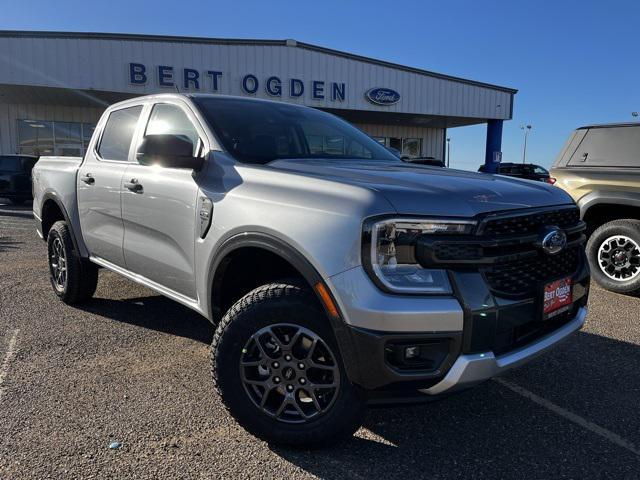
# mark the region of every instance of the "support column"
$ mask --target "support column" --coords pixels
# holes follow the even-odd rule
[[[446,157],[447,151],[447,144],[446,140],[447,136],[447,129],[445,128],[443,129],[442,148],[442,157],[441,159],[446,166],[448,166],[447,163],[447,155]]]
[[[494,160],[496,152],[501,152],[501,148],[503,124],[503,120],[489,120],[487,124],[486,152],[485,157],[485,172],[490,173],[497,173],[498,164]]]

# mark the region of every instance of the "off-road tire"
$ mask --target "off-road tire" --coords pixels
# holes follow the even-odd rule
[[[70,305],[79,303],[92,297],[97,287],[98,277],[98,266],[80,257],[74,247],[69,228],[65,221],[56,221],[49,231],[47,237],[48,260],[52,287],[56,295],[64,302]],[[54,254],[54,244],[59,245],[64,253],[66,273],[66,280],[61,284],[56,281],[52,259]]]
[[[313,294],[304,287],[287,282],[268,284],[255,289],[236,302],[224,316],[216,329],[211,348],[211,363],[213,380],[218,393],[228,411],[244,429],[263,440],[277,444],[315,447],[333,444],[351,436],[362,424],[365,411],[364,396],[359,388],[349,382],[329,320]],[[302,423],[284,423],[261,410],[251,399],[243,384],[240,363],[245,346],[255,333],[271,325],[286,324],[294,325],[316,333],[336,357],[339,374],[339,387],[332,405],[320,416]]]
[[[636,245],[640,245],[640,220],[630,219],[622,219],[609,222],[597,228],[591,235],[587,244],[586,251],[590,266],[592,278],[603,288],[616,293],[627,294],[636,293],[640,292],[640,273],[628,280],[615,280],[606,275],[603,271],[600,264],[599,254],[601,246],[609,239],[618,236],[626,237],[634,241]]]

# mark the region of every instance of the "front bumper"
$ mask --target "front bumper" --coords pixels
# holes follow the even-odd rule
[[[574,288],[574,302],[570,310],[549,320],[542,320],[541,294],[532,298],[510,299],[492,293],[482,275],[477,272],[450,272],[456,297],[397,296],[383,293],[373,284],[362,269],[357,268],[331,278],[331,286],[345,321],[334,321],[334,329],[350,380],[368,390],[392,393],[398,398],[419,391],[429,397],[467,387],[515,367],[535,357],[581,327],[584,322],[589,286],[589,271],[584,261],[572,277]],[[425,361],[420,365],[405,362],[401,359],[406,346],[419,345],[426,350]]]
[[[429,388],[420,390],[424,393],[431,395],[437,395],[467,388],[493,377],[503,374],[509,370],[520,366],[528,362],[554,346],[582,328],[587,314],[587,307],[581,307],[575,317],[568,323],[546,336],[524,347],[497,357],[491,352],[460,355],[446,375],[441,381]]]

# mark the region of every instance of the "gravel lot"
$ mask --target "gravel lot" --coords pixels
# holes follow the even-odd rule
[[[423,406],[371,410],[365,425],[352,440],[325,451],[280,449],[257,440],[242,431],[225,412],[210,386],[208,350],[213,330],[207,321],[188,309],[106,271],[101,271],[96,298],[81,308],[70,308],[55,299],[48,281],[45,245],[35,235],[33,220],[23,215],[6,215],[7,207],[0,204],[0,473],[0,479],[45,478],[375,478],[640,478],[640,298],[612,294],[593,287],[587,327],[548,355],[498,381],[492,381],[442,401]],[[108,449],[114,440],[123,443],[119,450]]]

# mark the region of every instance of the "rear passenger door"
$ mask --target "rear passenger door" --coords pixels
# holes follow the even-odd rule
[[[76,181],[80,222],[83,239],[92,257],[98,257],[121,267],[125,266],[123,250],[124,229],[122,219],[121,201],[122,179],[130,159],[132,142],[143,108],[142,104],[111,111],[102,129],[98,140],[93,140],[87,151],[85,159],[78,172]]]
[[[126,169],[124,181],[131,189],[125,188],[122,197],[124,228],[124,253],[127,269],[191,299],[196,299],[195,269],[194,260],[196,232],[196,206],[199,189],[195,181],[196,173],[189,169],[166,168],[155,165],[141,165],[135,161]],[[202,154],[204,133],[187,105],[183,102],[167,100],[150,106],[151,110],[146,123],[139,137],[140,142],[146,135],[163,134],[179,135],[191,140],[194,146],[194,154]]]

